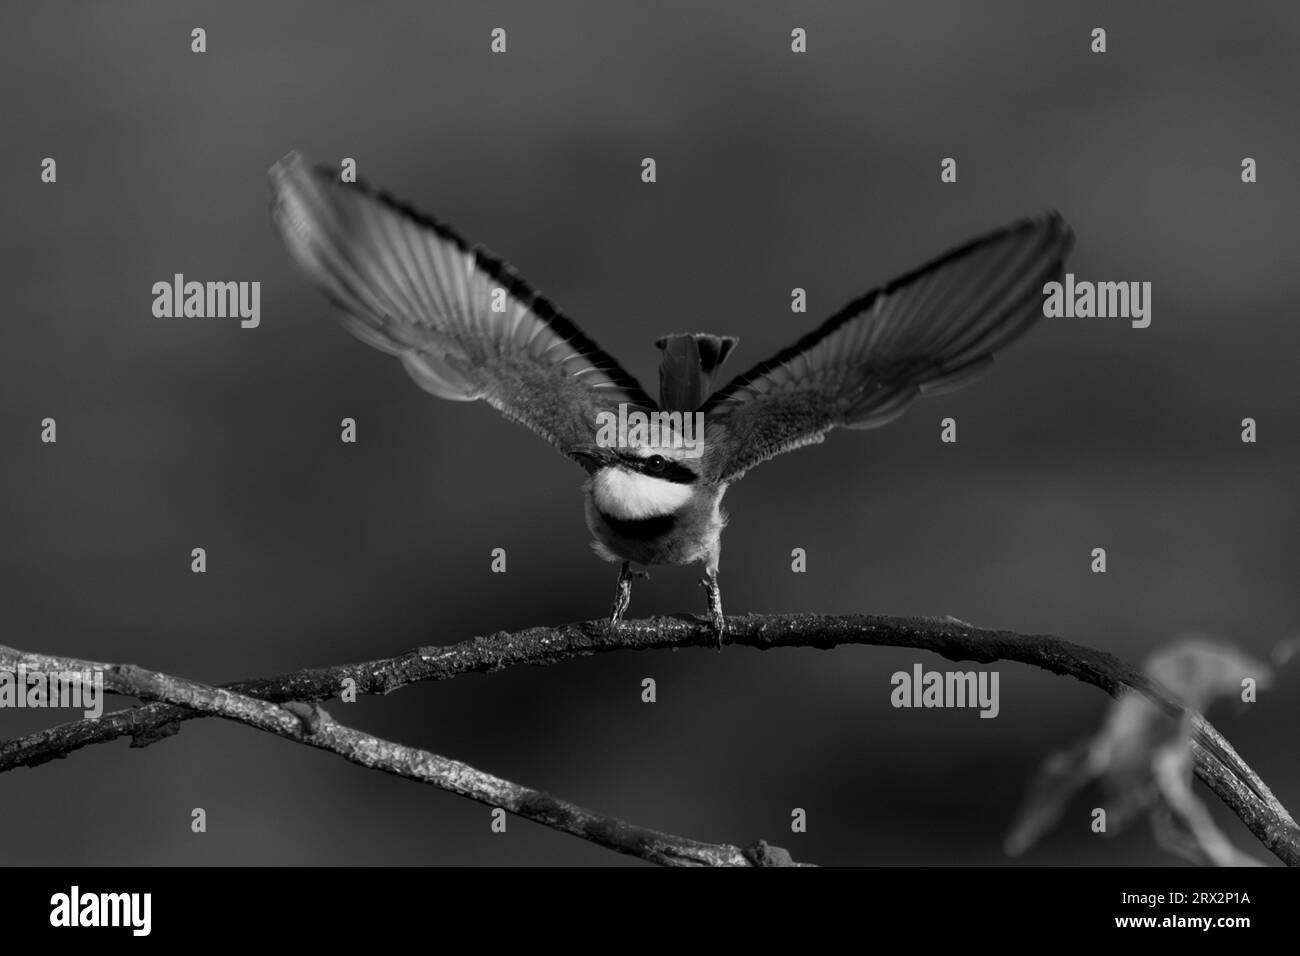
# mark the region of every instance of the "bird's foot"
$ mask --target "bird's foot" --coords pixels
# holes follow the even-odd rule
[[[708,618],[715,636],[716,648],[720,652],[725,632],[725,619],[723,615],[720,591],[715,575],[711,575],[700,580],[700,585],[706,589],[707,594]]]
[[[648,572],[631,570],[630,563],[625,561],[622,566],[617,583],[616,595],[608,624],[609,630],[615,630],[621,622],[623,616],[630,604],[631,582],[637,578],[649,578]]]
[[[608,624],[608,628],[612,631],[618,627],[630,603],[630,581],[625,581],[620,577]]]

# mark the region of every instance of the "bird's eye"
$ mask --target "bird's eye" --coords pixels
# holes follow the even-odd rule
[[[653,455],[645,459],[645,466],[646,470],[653,473],[657,473],[663,470],[667,462],[661,455]]]

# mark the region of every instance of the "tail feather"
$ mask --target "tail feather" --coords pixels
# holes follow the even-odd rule
[[[663,351],[660,368],[660,407],[667,411],[693,412],[700,407],[713,391],[712,385],[714,376],[738,342],[738,338],[702,333],[665,335],[654,343]]]

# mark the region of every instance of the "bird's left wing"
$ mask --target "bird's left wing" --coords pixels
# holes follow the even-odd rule
[[[291,153],[270,169],[273,218],[293,257],[341,309],[344,325],[364,342],[398,357],[419,386],[446,400],[485,400],[510,419],[524,424],[570,455],[594,444],[598,412],[617,412],[621,403],[647,411],[657,406],[630,374],[504,263],[480,247],[473,248],[447,226],[362,183],[341,183],[336,170],[310,167],[299,154]]]
[[[993,353],[1023,333],[1042,313],[1042,287],[1060,274],[1073,234],[1058,214],[1021,221],[974,240],[852,302],[798,342],[721,388],[702,407],[705,432],[704,472],[711,481],[735,481],[750,468],[781,453],[818,441],[833,427],[874,428],[894,420],[919,395],[962,386],[992,361]]]

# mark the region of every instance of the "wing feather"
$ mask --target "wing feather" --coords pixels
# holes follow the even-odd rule
[[[502,261],[480,247],[473,248],[447,226],[362,183],[342,183],[333,169],[311,168],[299,154],[291,153],[270,169],[273,218],[294,259],[340,308],[343,325],[366,344],[397,356],[413,379],[424,389],[447,400],[485,400],[509,419],[522,423],[569,454],[594,444],[598,412],[617,411],[620,402],[648,412],[658,407],[629,373]],[[504,293],[504,311],[492,311],[497,289]]]
[[[749,370],[715,393],[703,406],[706,425],[706,475],[722,483],[740,478],[748,469],[783,452],[821,441],[827,431],[837,426],[860,429],[879,427],[899,417],[919,395],[937,393],[964,386],[992,363],[994,353],[1024,333],[1041,315],[1042,285],[1060,275],[1074,236],[1057,213],[1020,221],[976,239],[855,300],[791,346]]]

